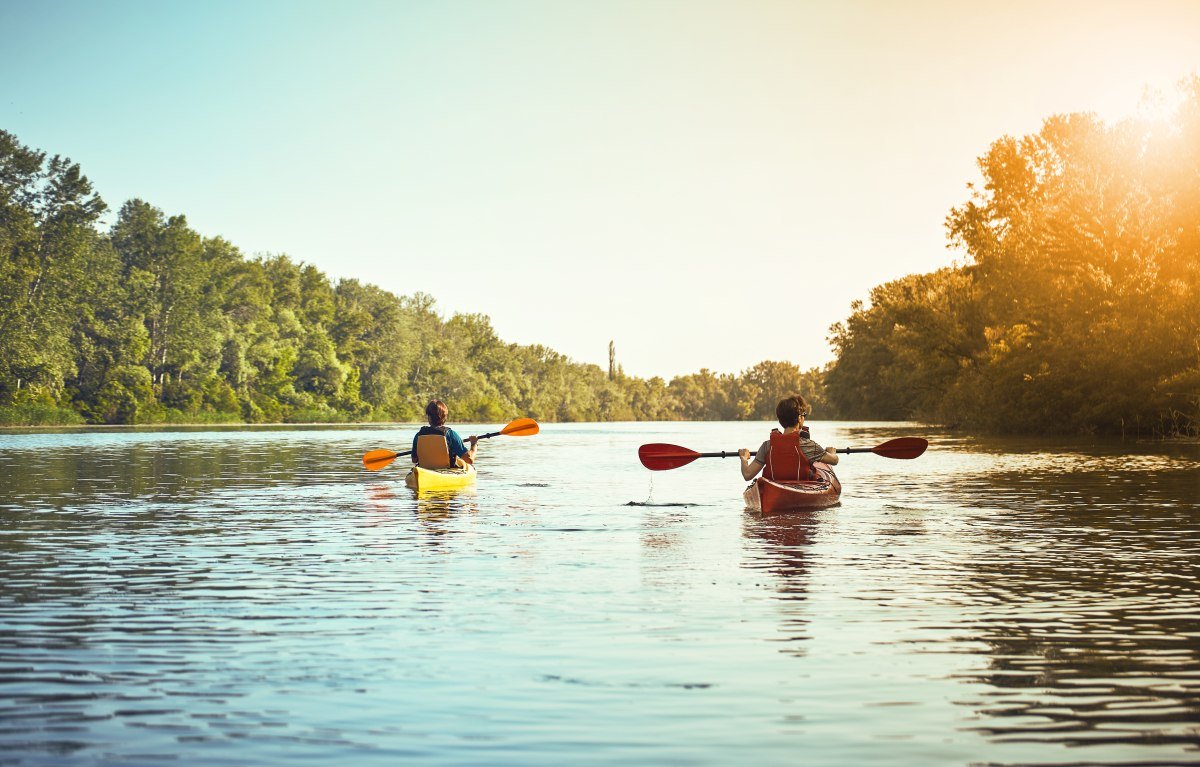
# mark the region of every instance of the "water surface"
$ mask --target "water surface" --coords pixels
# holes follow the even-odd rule
[[[650,474],[635,459],[642,442],[671,442],[704,451],[756,446],[768,424],[552,424],[532,438],[497,438],[480,444],[478,488],[455,496],[417,497],[402,485],[403,471],[364,472],[357,458],[370,447],[407,448],[413,428],[293,428],[28,432],[0,434],[0,764],[283,764],[306,758],[321,763],[392,764],[405,757],[429,764],[1195,764],[1200,753],[1200,447],[1186,445],[966,439],[910,424],[813,423],[814,437],[825,444],[869,446],[895,436],[928,436],[932,449],[915,462],[846,455],[837,470],[845,486],[841,504],[819,512],[762,518],[743,511],[736,459],[703,459],[674,471]]]

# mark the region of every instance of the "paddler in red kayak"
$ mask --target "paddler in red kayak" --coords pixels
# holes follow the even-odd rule
[[[764,476],[775,481],[803,481],[817,478],[812,467],[812,463],[819,462],[834,465],[838,463],[838,455],[831,449],[826,449],[811,439],[803,422],[812,409],[802,396],[796,395],[781,400],[777,405],[776,414],[783,431],[773,429],[768,440],[762,443],[752,460],[750,451],[744,448],[739,450],[742,477],[748,481],[765,469]]]

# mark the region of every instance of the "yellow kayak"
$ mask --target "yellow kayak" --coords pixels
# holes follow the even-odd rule
[[[414,466],[405,479],[405,485],[416,490],[447,490],[465,487],[473,484],[476,480],[476,471],[472,465],[468,464],[465,469],[451,469],[433,470]]]

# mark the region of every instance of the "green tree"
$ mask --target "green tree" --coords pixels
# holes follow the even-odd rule
[[[203,260],[203,247],[201,237],[188,227],[185,218],[180,215],[167,218],[162,211],[141,200],[132,200],[123,205],[111,233],[112,244],[123,266],[123,279],[129,290],[129,305],[131,312],[143,318],[150,341],[148,352],[143,363],[150,372],[153,383],[159,385],[191,373],[205,374],[206,336],[200,311],[203,282],[206,276]]]
[[[1163,134],[1144,123],[1129,121],[1110,126],[1087,114],[1050,118],[1035,136],[997,141],[979,163],[987,185],[949,218],[950,233],[973,257],[985,318],[985,350],[979,357],[979,368],[965,377],[955,401],[963,422],[991,429],[1105,431],[1154,426],[1170,407],[1165,390],[1197,368],[1195,272],[1178,264],[1195,260],[1194,244],[1163,222],[1192,219],[1176,207],[1195,198],[1200,168],[1191,154],[1191,174],[1163,173]],[[1196,109],[1195,82],[1186,111]]]
[[[25,386],[46,390],[56,401],[62,396],[65,379],[74,373],[74,354],[70,343],[74,318],[86,280],[89,260],[99,241],[93,225],[106,207],[76,163],[57,156],[51,158],[20,144],[12,134],[0,130],[0,402],[12,401]]]
[[[945,269],[930,274],[912,275],[878,286],[871,291],[869,308],[856,301],[849,319],[832,327],[831,341],[838,357],[823,378],[824,392],[838,414],[851,418],[903,420],[911,418],[937,420],[945,416],[941,406],[962,374],[972,366],[983,342],[977,291],[971,269]]]

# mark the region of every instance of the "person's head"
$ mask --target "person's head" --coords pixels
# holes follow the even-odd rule
[[[803,418],[809,414],[811,409],[809,404],[801,395],[795,395],[782,399],[778,404],[776,410],[777,419],[783,428],[789,428],[797,426]]]
[[[436,427],[444,425],[448,416],[448,409],[444,402],[437,400],[431,400],[426,407],[425,412],[430,426]]]

